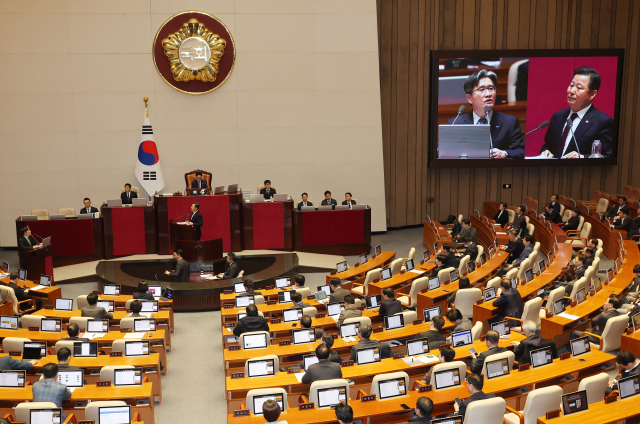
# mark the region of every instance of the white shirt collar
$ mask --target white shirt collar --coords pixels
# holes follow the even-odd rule
[[[474,111],[472,113],[474,123],[475,126],[480,118],[481,120],[481,117],[476,114],[474,109]],[[493,112],[493,110],[492,108],[488,115],[488,123],[492,122],[491,121],[492,116]]]
[[[593,104],[589,104],[588,106],[576,112],[578,115],[578,119],[582,119],[592,105]],[[570,110],[569,117],[574,113],[572,110]]]

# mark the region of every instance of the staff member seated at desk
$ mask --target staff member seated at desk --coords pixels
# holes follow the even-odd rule
[[[463,317],[462,313],[456,308],[452,308],[447,311],[447,319],[455,325],[455,328],[451,331],[453,333],[461,331],[471,330],[473,326],[472,322],[469,318]],[[468,283],[468,279],[464,278],[466,279]]]
[[[128,183],[124,185],[125,191],[121,193],[121,197],[122,203],[123,205],[128,204],[132,204],[132,199],[137,198],[138,198],[137,193],[131,191],[131,184]]]
[[[77,341],[88,342],[91,340],[87,338],[82,338],[78,337],[79,331],[80,329],[78,324],[76,323],[69,323],[67,327],[67,329],[68,337],[65,338],[61,338],[61,340],[68,341]]]
[[[137,288],[138,292],[133,294],[133,298],[136,299],[154,300],[154,296],[150,293],[148,293],[149,287],[148,288],[148,283],[145,281],[140,281]]]
[[[470,237],[466,236],[462,240],[465,250],[457,255],[460,259],[466,256],[470,257],[468,264],[468,269],[471,273],[475,268],[475,262],[477,258],[478,254],[478,249],[476,243],[472,241]]]
[[[574,265],[574,269],[578,278],[582,278],[584,276],[586,269],[585,265],[586,261],[587,260],[585,255],[580,254],[576,256],[575,256],[573,260]]]
[[[619,215],[618,214],[621,209],[628,208],[627,202],[627,198],[623,196],[618,196],[617,201],[618,199],[618,204],[612,207],[607,215],[607,217],[615,221],[619,219]]]
[[[331,198],[331,192],[327,190],[327,191],[324,192],[325,199],[321,202],[321,206],[325,206],[330,205],[334,206],[337,205],[337,201],[336,200]]]
[[[381,343],[376,340],[371,340],[370,338],[372,331],[372,327],[368,324],[364,323],[360,325],[357,335],[360,340],[356,345],[352,347],[351,355],[349,359],[355,361],[357,352],[358,349],[374,347],[380,347],[380,358],[383,359],[391,357],[391,350],[390,346],[386,343]],[[336,378],[342,378],[340,377],[333,377]]]
[[[437,254],[441,254],[445,255],[447,259],[444,263],[445,267],[457,267],[458,262],[456,258],[455,254],[451,249],[451,245],[448,243],[443,243],[442,247],[438,250]]]
[[[98,319],[112,319],[113,317],[112,313],[107,312],[104,308],[95,306],[98,300],[98,295],[95,293],[90,293],[86,299],[89,305],[81,309],[81,317],[90,317]]]
[[[132,312],[126,316],[129,317],[133,317],[131,318],[142,317],[147,317],[140,314],[142,308],[142,304],[140,300],[139,299],[135,299],[130,303],[129,308]]]
[[[350,192],[346,192],[348,193],[345,193],[345,199],[342,203],[342,205],[349,205],[351,209],[351,206],[356,204],[356,200],[352,200],[352,196]]]
[[[302,192],[302,201],[298,203],[297,208],[298,211],[301,211],[301,208],[309,206],[309,207],[313,206],[313,203],[309,201],[308,200],[308,195],[305,191],[303,194]]]
[[[33,384],[33,402],[53,402],[57,408],[61,408],[61,417],[62,421],[66,420],[66,416],[62,408],[62,404],[63,400],[67,400],[71,397],[72,393],[65,385],[58,382],[58,372],[59,368],[57,364],[53,363],[49,363],[43,366],[43,380],[38,381]]]
[[[519,228],[517,228],[517,237],[519,238],[523,238],[528,235],[529,235],[529,231],[527,227],[527,223],[525,220],[521,220],[518,224]]]
[[[545,206],[545,214],[544,212],[545,219],[550,221],[556,224],[562,223],[562,219],[558,211],[556,211],[551,203],[550,203],[546,205]]]
[[[318,345],[315,351],[317,357],[319,361],[318,363],[310,365],[303,376],[301,382],[304,384],[309,384],[317,381],[335,379],[341,379],[342,375],[341,368],[339,364],[329,361],[330,353],[330,349],[326,344],[322,343]]]
[[[90,214],[97,213],[98,209],[94,207],[91,206],[91,202],[89,198],[84,198],[83,202],[85,207],[80,210],[80,214]]]
[[[232,279],[237,277],[240,271],[237,263],[236,262],[236,255],[232,252],[228,252],[226,257],[229,267],[225,273],[220,273],[216,276],[219,278],[226,279]]]
[[[571,213],[571,218],[567,221],[560,224],[559,224],[565,232],[578,230],[577,229],[580,223],[580,216],[581,212],[577,209],[573,209]]]
[[[196,240],[200,240],[202,235],[201,230],[202,225],[203,227],[203,219],[202,215],[199,211],[199,203],[195,202],[191,205],[191,210],[192,214],[189,221],[187,225],[195,227],[195,234]]]
[[[349,295],[350,291],[341,288],[341,280],[337,277],[333,277],[330,281],[330,288],[332,293],[329,299],[329,303],[338,302],[342,302],[345,300],[345,296]]]
[[[0,370],[25,370],[32,369],[35,364],[38,363],[38,360],[17,360],[10,356],[2,356],[0,359]]]
[[[174,270],[170,271],[166,270],[164,274],[174,277],[174,282],[189,282],[190,273],[190,269],[189,264],[182,256],[182,249],[178,249],[173,252],[173,258],[176,262],[176,266]]]
[[[599,336],[601,336],[608,320],[611,318],[619,316],[621,314],[616,310],[621,307],[621,303],[617,296],[611,295],[604,304],[603,308],[603,312],[591,320],[592,327],[583,331]],[[581,337],[583,330],[573,330],[571,333],[570,340],[573,340]],[[600,343],[599,339],[590,335],[587,335],[591,343],[596,344]]]
[[[280,421],[278,420],[281,414],[281,410],[279,405],[274,399],[270,399],[263,403],[262,408],[263,417],[268,422],[265,424],[284,424],[288,421]]]
[[[254,305],[248,305],[245,310],[247,315],[238,322],[233,331],[234,335],[238,337],[243,333],[259,331],[269,331],[269,326],[264,317],[259,316],[257,307]]]
[[[488,399],[496,397],[494,393],[484,393],[482,390],[484,381],[481,376],[473,374],[468,374],[466,379],[467,381],[467,389],[471,396],[460,403],[454,402],[454,410],[457,414],[462,416],[463,423],[466,410],[471,402]]]
[[[262,293],[254,290],[254,281],[250,279],[244,279],[243,283],[245,290],[245,294],[250,295],[262,295]]]
[[[628,240],[632,240],[632,237],[639,234],[636,224],[632,218],[628,216],[629,210],[628,208],[621,208],[618,214],[619,218],[616,223],[612,228],[626,231]]]
[[[500,202],[499,204],[499,208],[498,212],[494,215],[493,220],[497,223],[502,227],[504,227],[504,225],[508,223],[509,215],[507,210],[508,204],[505,202]]]
[[[202,179],[202,172],[198,171],[196,173],[195,179],[191,184],[191,188],[208,188],[208,186],[207,182]]]
[[[452,362],[455,358],[455,350],[449,346],[445,346],[439,349],[439,359],[440,363],[447,363]],[[430,384],[432,373],[433,367],[430,367],[425,376],[425,383]]]
[[[416,417],[406,420],[411,423],[413,422],[430,424],[432,419],[431,414],[433,410],[433,402],[429,397],[422,396],[417,399],[415,410]]]
[[[333,336],[329,333],[325,333],[319,338],[315,339],[321,343],[323,343],[330,349],[331,349],[334,344]],[[330,350],[329,361],[340,365],[342,361],[340,357],[336,351]],[[297,363],[297,366],[303,369],[304,367],[304,361]]]
[[[444,318],[441,316],[434,316],[429,324],[429,330],[425,332],[419,332],[413,339],[428,338],[429,344],[429,349],[432,350],[439,349],[440,345],[447,343],[445,335],[440,332],[444,326],[445,322]]]
[[[508,237],[510,241],[508,245],[503,247],[505,252],[509,253],[506,263],[510,264],[514,261],[519,258],[523,251],[525,247],[524,243],[521,239],[517,237],[517,231],[514,229],[508,231]]]
[[[485,342],[488,349],[487,351],[482,352],[478,355],[472,352],[469,353],[473,359],[471,364],[470,371],[475,374],[481,374],[483,366],[486,358],[492,355],[505,352],[508,350],[507,348],[498,346],[499,340],[499,333],[490,329],[486,334]]]
[[[539,346],[541,341],[544,340],[540,336],[536,334],[537,327],[535,322],[531,321],[526,321],[523,325],[523,334],[527,337],[521,341],[511,341],[511,345],[514,346],[515,362],[521,363],[523,355],[527,346],[533,349]],[[518,369],[518,365],[515,363],[513,365],[513,369]]]
[[[306,302],[303,302],[301,293],[292,293],[291,295],[291,299],[294,304],[294,307],[299,308],[303,308],[310,307],[310,304]]]
[[[355,297],[351,294],[347,294],[344,298],[344,310],[340,314],[339,318],[336,322],[336,326],[339,328],[341,326],[345,319],[351,318],[362,317],[362,311],[355,306]]]
[[[447,256],[443,254],[438,254],[437,256],[436,254],[435,262],[436,266],[431,272],[430,277],[436,277],[438,274],[438,272],[447,268],[449,268],[444,264],[447,260]]]
[[[524,303],[518,290],[512,287],[511,281],[507,278],[503,278],[500,284],[502,291],[499,297],[493,301],[493,306],[503,308],[503,312],[499,316],[491,318],[488,322],[492,323],[502,321],[506,317],[521,318],[524,307]],[[509,321],[510,326],[516,326],[517,321]]]
[[[9,277],[9,282],[8,287],[12,288],[16,297],[19,303],[28,300],[32,300],[35,304],[37,310],[42,309],[42,300],[35,298],[33,298],[27,294],[28,290],[25,285],[25,288],[19,286],[18,284],[20,280],[18,273],[11,273]],[[23,309],[30,309],[32,305],[29,303],[19,305],[21,311]]]
[[[632,353],[626,350],[621,350],[616,357],[616,361],[619,366],[621,375],[619,379],[635,375],[640,375],[640,359],[636,358]],[[605,396],[609,396],[613,390],[618,390],[618,386],[615,380],[608,383],[608,387],[605,392]]]
[[[382,290],[382,301],[379,310],[379,316],[390,316],[402,312],[403,308],[401,302],[395,298],[395,294],[393,288],[388,287]]]
[[[520,228],[519,223],[520,225],[520,221],[526,221],[524,214],[526,210],[526,206],[522,205],[517,208],[516,209],[516,216],[514,220],[509,227],[509,228],[518,230]]]
[[[276,189],[271,187],[271,181],[269,180],[265,180],[264,183],[264,188],[261,188],[260,193],[258,194],[262,194],[266,200],[273,198],[273,197],[276,193]]]
[[[562,268],[560,281],[552,288],[564,287],[566,296],[570,296],[571,292],[573,291],[573,287],[575,283],[578,279],[578,277],[574,268],[570,266],[566,266]],[[548,297],[548,291],[546,297],[543,291],[543,298]]]
[[[18,249],[19,253],[43,247],[42,243],[38,243],[35,238],[31,234],[30,227],[26,226],[21,229],[22,236],[18,240]],[[23,254],[19,255],[20,262],[20,266],[22,269],[26,269],[26,260]]]

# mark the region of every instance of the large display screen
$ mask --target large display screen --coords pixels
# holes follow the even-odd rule
[[[623,61],[623,50],[546,50],[432,51],[431,120],[430,166],[435,168],[468,167],[576,165],[616,165],[618,138],[618,127]]]

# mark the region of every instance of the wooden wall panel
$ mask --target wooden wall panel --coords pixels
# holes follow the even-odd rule
[[[627,183],[640,188],[640,168],[631,164],[640,162],[640,147],[635,149],[635,138],[640,135],[640,109],[634,106],[640,95],[640,1],[628,0],[377,0],[385,184],[388,227],[398,227],[421,224],[427,214],[440,221],[450,214],[467,216],[488,200],[519,204],[528,196],[538,198],[541,206],[554,192],[578,199],[590,198],[590,193],[597,189],[613,194],[620,192]],[[526,49],[532,48],[625,48],[619,136],[618,166],[573,167],[454,169],[428,169],[427,158],[430,130],[429,126],[430,102],[430,51],[452,49]],[[504,183],[512,183],[512,189],[502,189]],[[428,203],[429,196],[435,198],[435,202]]]

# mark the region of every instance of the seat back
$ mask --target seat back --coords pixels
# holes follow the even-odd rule
[[[409,310],[405,310],[405,311],[400,312],[393,315],[403,315],[404,324],[405,326],[412,325],[412,323],[418,319],[417,313],[418,312]]]
[[[130,329],[133,331],[134,326],[134,322],[135,318],[129,317],[125,317],[121,319],[120,324],[120,329]]]
[[[34,315],[24,315],[19,319],[21,328],[27,329],[30,327],[36,327],[41,328],[41,321],[44,316]]]
[[[579,224],[577,230],[580,231],[582,230],[583,226],[585,221],[583,216],[581,215],[580,214],[579,220]]]
[[[594,257],[597,259],[601,259],[603,254],[603,248],[599,247],[598,247],[595,252]],[[595,263],[595,258],[594,261]]]
[[[87,321],[95,319],[91,317],[72,317],[69,319],[69,323],[75,323],[79,326],[81,330],[84,329],[83,331],[86,331],[87,325]]]
[[[505,276],[507,278],[510,280],[514,277],[517,277],[519,270],[520,269],[514,268],[506,273]],[[497,285],[499,288],[499,283]]]
[[[285,389],[280,387],[273,387],[275,388],[257,389],[253,389],[248,391],[246,397],[246,408],[249,409],[252,414],[255,414],[253,398],[259,396],[275,394],[279,394],[283,396],[283,404],[287,406],[287,393]]]
[[[48,220],[49,218],[49,214],[48,210],[44,209],[36,209],[31,211],[31,215],[35,215],[37,216],[37,220]]]
[[[308,287],[296,287],[294,290],[302,296],[303,300],[305,299],[312,294],[311,291],[312,290]]]
[[[348,318],[344,320],[342,325],[353,323],[360,323],[361,326],[364,323],[369,324],[367,325],[371,326],[371,319],[368,317],[365,316],[361,317],[356,317]]]
[[[579,384],[578,391],[587,390],[587,400],[589,404],[603,401],[605,392],[608,386],[609,381],[609,377],[607,373],[603,372],[586,378],[581,379]]]
[[[438,276],[441,287],[446,281],[449,281],[450,277],[449,278],[450,272],[455,270],[455,268],[451,267],[442,270],[438,272]]]
[[[64,347],[70,349],[72,353],[75,341],[70,340],[61,340],[55,343],[55,349],[56,355],[58,351]]]
[[[518,78],[518,70],[521,65],[528,61],[528,59],[524,59],[516,62],[511,65],[508,72],[507,85],[507,98],[509,102],[516,102],[516,82]]]
[[[77,215],[75,209],[71,208],[60,208],[59,210],[58,208],[57,214],[62,214],[66,216],[64,217],[76,217]]]
[[[540,249],[540,242],[535,242],[534,244],[533,251],[531,251],[536,253],[536,256]]]
[[[520,266],[517,273],[518,281],[521,282],[525,281],[525,271],[531,267],[531,261],[527,258],[521,262]]]
[[[125,309],[129,311],[130,309],[130,304],[135,300],[137,299],[130,299],[126,301],[125,305]]]
[[[434,391],[436,390],[435,379],[436,372],[441,371],[452,369],[458,369],[461,377],[466,375],[467,369],[467,365],[462,361],[453,361],[446,363],[441,363],[434,365],[432,369],[431,378],[428,384],[432,385]]]
[[[587,286],[590,286],[592,281],[595,274],[595,268],[592,266],[588,266],[584,274],[584,277],[587,282]]]
[[[470,256],[468,255],[464,255],[466,256],[462,257],[459,263],[458,274],[459,276],[463,276],[465,271],[467,270],[468,263],[470,262]]]
[[[264,296],[260,295],[254,295],[254,304],[257,305],[265,304],[265,300]]]
[[[587,282],[586,278],[583,277],[579,279],[574,283],[572,291],[570,295],[571,301],[576,301],[576,293],[581,289],[587,286]]]
[[[112,351],[115,352],[122,352],[124,356],[126,356],[125,349],[125,342],[130,341],[139,341],[143,339],[119,339],[114,341],[112,344]]]
[[[5,337],[2,341],[2,349],[5,353],[14,352],[18,352],[22,353],[24,349],[24,342],[30,342],[31,340],[24,337]]]
[[[563,216],[565,211],[565,207],[563,203],[562,202],[558,202],[560,203],[560,216]]]
[[[458,216],[458,220],[457,218],[458,222],[460,222],[461,223],[463,219],[464,219],[463,214],[459,214]]]
[[[597,212],[602,213],[606,213],[607,210],[609,205],[609,200],[605,198],[600,198],[597,205],[596,210]]]
[[[0,284],[0,294],[1,298],[11,301],[13,309],[13,314],[19,316],[22,314],[19,310],[18,301],[14,291],[11,287],[5,286],[4,284]]]
[[[114,374],[114,370],[117,369],[129,369],[136,368],[132,365],[110,365],[108,366],[103,366],[100,370],[100,380],[105,381],[111,381],[113,384]]]
[[[535,231],[536,227],[533,226],[533,224],[527,224],[527,230],[529,230],[529,235],[532,236],[533,236],[533,232]]]
[[[389,264],[389,268],[391,271],[392,275],[396,275],[396,274],[400,273],[404,260],[403,258],[398,258],[391,262],[390,266]]]
[[[592,227],[592,224],[589,222],[585,222],[582,227],[581,231],[580,232],[580,237],[588,239],[590,235]]]
[[[607,352],[614,350],[619,349],[621,345],[621,336],[626,330],[628,323],[628,315],[621,315],[610,319],[606,323],[603,333],[602,332],[603,346],[602,351]]]
[[[551,411],[556,409],[562,398],[563,392],[562,388],[558,386],[550,386],[547,387],[536,389],[530,392],[527,397],[525,407],[523,411],[524,420],[524,424],[537,424],[537,418],[545,416],[546,412]]]
[[[303,309],[303,315],[307,315],[313,318],[314,317],[315,317],[318,312],[316,307],[306,307],[304,308]]]
[[[467,408],[464,419],[463,424],[497,424],[502,423],[506,404],[506,401],[500,397],[496,397],[488,399],[475,401],[470,403]]]
[[[549,313],[553,312],[553,304],[556,300],[560,299],[564,296],[566,292],[564,287],[560,287],[551,291],[549,294],[548,300],[546,305],[546,309]]]
[[[79,295],[81,296],[77,296],[76,303],[77,308],[80,309],[84,308],[89,306],[87,299],[87,295]],[[133,301],[133,299],[130,300]],[[127,306],[128,308],[128,303]]]
[[[570,219],[572,214],[570,209],[566,209],[562,215],[562,221],[565,222],[569,220]]]
[[[379,386],[378,382],[381,381],[393,379],[404,378],[405,390],[405,397],[408,392],[407,388],[409,387],[409,375],[405,372],[391,372],[393,373],[378,374],[374,376],[371,387],[370,394],[375,394],[377,399],[380,399],[380,393]]]
[[[364,283],[364,291],[363,295],[368,297],[368,286],[370,282],[371,284],[374,280],[382,278],[381,277],[381,273],[382,269],[380,268],[376,268],[372,270],[368,272],[367,272]]]
[[[508,222],[512,224],[515,219],[516,215],[515,211],[511,209],[507,209],[508,217]]]
[[[238,274],[237,278],[243,277],[244,275],[244,270],[240,270]]]
[[[274,368],[275,372],[277,372],[279,368],[279,363],[280,365],[279,359],[277,355],[266,355],[262,356],[256,357],[250,359],[251,361],[260,360],[264,360],[273,359],[274,361]],[[248,361],[245,362],[244,372],[245,376],[249,377],[248,366]]]
[[[53,409],[58,407],[52,402],[23,402],[16,405],[15,410],[16,422],[23,422],[26,424],[30,424],[30,413],[31,409]]]
[[[409,307],[415,307],[417,304],[417,294],[428,288],[428,277],[420,277],[422,278],[415,279],[412,283],[409,295],[410,301]]]
[[[486,288],[490,288],[493,287],[496,289],[496,293],[500,285],[501,279],[500,277],[494,277],[487,282]]]
[[[537,328],[539,328],[541,324],[540,316],[540,312],[542,304],[542,298],[536,297],[524,303],[523,313],[521,318],[523,322],[532,321],[536,323]]]
[[[478,288],[470,288],[468,289],[459,289],[456,293],[455,306],[461,313],[463,317],[473,317],[473,306],[482,296],[482,291]]]
[[[94,420],[95,424],[99,422],[99,407],[124,406],[128,404],[123,401],[93,401],[88,403],[85,409],[85,415],[87,420]]]
[[[316,381],[311,383],[310,390],[310,396],[309,401],[315,404],[317,408],[319,404],[318,399],[318,391],[319,389],[344,386],[348,397],[349,389],[349,382],[344,379],[331,379],[327,380]],[[329,406],[325,407],[328,408]]]
[[[600,257],[595,257],[594,261],[593,261],[591,266],[593,267],[594,271],[592,278],[593,279],[596,277],[600,270],[600,264],[601,260]]]
[[[269,333],[266,331],[257,331],[255,332],[250,332],[244,333],[239,336],[239,344],[242,350],[243,348],[244,350],[244,340],[243,340],[245,336],[259,334],[266,334],[267,336],[267,341],[268,345],[270,342]]]
[[[413,247],[412,247],[409,252],[407,259],[408,260],[413,260],[415,256],[416,249]]]
[[[513,364],[515,360],[515,355],[513,351],[507,351],[501,353],[490,355],[486,357],[482,369],[482,373],[485,377],[488,375],[486,367],[487,367],[487,363],[493,361],[503,359],[507,359],[508,361],[510,371],[513,367]]]
[[[482,333],[483,325],[482,321],[477,321],[475,325],[472,328],[471,332],[472,336],[472,340],[474,341],[479,339]]]

